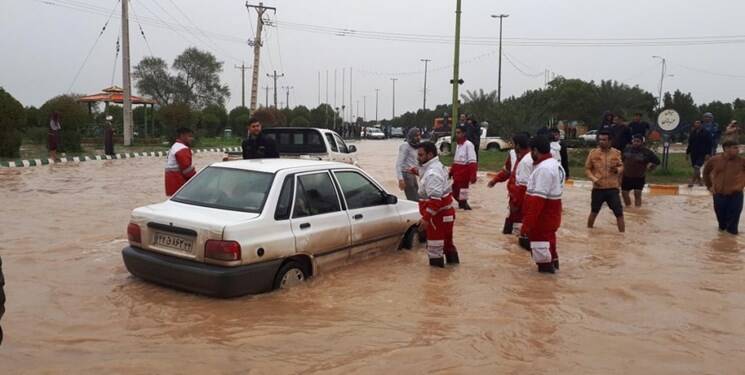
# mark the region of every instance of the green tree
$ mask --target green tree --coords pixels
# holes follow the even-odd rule
[[[22,138],[20,130],[26,122],[24,107],[11,95],[0,86],[0,157],[18,157],[20,152],[20,147]]]
[[[713,102],[699,106],[699,112],[702,114],[708,112],[712,113],[716,122],[718,122],[723,131],[726,126],[734,117],[734,110],[733,103],[724,103],[720,101],[713,101]]]
[[[201,116],[199,129],[203,131],[206,134],[212,136],[219,136],[227,126],[228,122],[228,114],[225,108],[219,105],[214,104],[210,104],[201,111]]]
[[[133,68],[133,75],[136,81],[136,86],[140,93],[154,97],[163,105],[178,103],[186,104],[195,109],[202,109],[211,104],[223,106],[230,95],[229,88],[220,82],[219,74],[223,71],[223,63],[218,61],[212,53],[201,51],[193,47],[187,49],[175,59],[172,67],[174,74],[170,73],[167,64],[163,59],[148,56]]]
[[[234,136],[242,137],[246,135],[246,127],[251,116],[250,110],[246,107],[242,106],[238,106],[231,110],[228,116],[229,120],[228,120]]]
[[[290,124],[291,126],[302,127],[306,127],[310,126],[310,121],[306,118],[302,116],[298,116],[293,118]]]
[[[42,115],[42,119],[48,120],[53,112],[59,112],[60,116],[61,130],[61,150],[67,152],[79,152],[83,150],[80,143],[81,137],[81,131],[86,128],[90,121],[88,110],[86,105],[77,101],[78,95],[60,95],[49,100],[41,106],[40,111]]]
[[[176,136],[176,129],[183,127],[187,127],[194,130],[195,121],[195,117],[189,106],[185,104],[172,104],[161,107],[158,113],[158,117],[161,123],[162,123],[164,135],[170,140],[174,140]]]
[[[33,106],[25,108],[26,121],[25,124],[24,131],[34,128],[45,127],[45,122],[42,118],[41,111],[37,108]]]
[[[683,124],[688,125],[697,119],[700,119],[700,113],[698,108],[695,104],[693,97],[690,93],[684,93],[677,89],[672,95],[669,92],[665,93],[663,102],[665,109],[674,109],[679,113]]]

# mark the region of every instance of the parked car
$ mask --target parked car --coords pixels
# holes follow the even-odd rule
[[[131,274],[145,280],[183,290],[219,297],[229,297],[265,292],[299,283],[329,267],[386,250],[412,246],[420,216],[416,202],[398,200],[361,169],[347,164],[333,162],[291,159],[260,159],[219,162],[204,168],[167,201],[134,209],[127,230],[129,245],[122,250],[124,263]]]
[[[513,147],[511,143],[504,140],[500,137],[486,137],[486,129],[482,127],[482,134],[480,143],[479,148],[481,150],[488,150],[503,151],[511,149]],[[440,152],[449,152],[451,145],[451,136],[445,136],[447,137],[442,137],[437,140],[436,145]]]
[[[370,127],[371,128],[367,128],[365,136],[369,139],[385,139],[386,137],[382,130],[378,128]]]
[[[275,128],[266,128],[261,132],[266,136],[274,139],[277,144],[278,151],[281,158],[292,158],[333,161],[357,165],[357,160],[354,154],[357,150],[355,145],[347,145],[345,141],[335,132],[329,129],[317,128],[277,127]],[[228,156],[224,160],[237,160],[242,159],[242,152],[228,152]]]
[[[391,138],[404,138],[405,136],[403,128],[399,127],[395,127],[391,129],[391,133],[390,134]]]
[[[585,143],[589,143],[593,144],[597,142],[597,130],[591,130],[586,133],[579,136],[578,137],[578,138],[583,140]]]

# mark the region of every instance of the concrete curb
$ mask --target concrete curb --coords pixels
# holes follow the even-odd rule
[[[703,187],[696,187],[690,188],[686,185],[646,184],[643,192],[655,195],[670,195],[693,196],[705,196],[709,195],[709,191]],[[592,182],[588,180],[576,180],[570,179],[565,182],[565,186],[569,186],[587,190],[591,190],[593,186]],[[491,172],[479,172],[479,177],[490,177],[495,174]]]
[[[113,155],[99,155],[64,157],[57,160],[47,159],[21,159],[13,161],[0,162],[0,168],[17,168],[30,167],[54,164],[77,163],[88,161],[114,160],[149,157],[163,157],[167,156],[168,151],[159,151],[155,152],[147,152],[121,153]],[[212,152],[213,153],[217,152],[221,153],[242,151],[240,147],[230,147],[226,148],[194,149],[194,154]]]

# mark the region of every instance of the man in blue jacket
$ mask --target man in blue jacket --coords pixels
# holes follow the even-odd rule
[[[709,132],[712,138],[712,150],[710,155],[715,155],[717,152],[717,148],[719,144],[721,137],[722,132],[718,124],[714,121],[714,117],[712,113],[708,112],[703,114],[703,128],[708,132]]]

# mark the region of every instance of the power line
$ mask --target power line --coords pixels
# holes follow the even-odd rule
[[[140,23],[139,18],[131,2],[130,4],[130,8],[132,11],[134,15],[135,21],[137,22],[141,35],[143,39],[144,40],[149,52],[150,52],[150,56],[155,56],[150,45],[148,40]]]
[[[679,67],[690,71],[722,77],[740,79],[745,79],[745,76],[741,75],[737,75],[725,73],[721,73],[715,72],[710,71],[699,68],[692,67],[679,64],[669,64],[671,65]]]
[[[543,72],[533,74],[529,73],[528,73],[523,70],[514,63],[507,53],[503,52],[502,54],[511,66],[517,70],[517,71],[523,75],[528,77],[535,78],[539,77],[545,73]]]
[[[120,0],[117,0],[113,10],[110,13],[107,20],[98,35],[92,46],[74,77],[73,80],[68,89],[68,92],[71,92],[72,88],[76,82],[79,76],[93,52],[101,37],[105,31],[116,10],[118,7]]]

